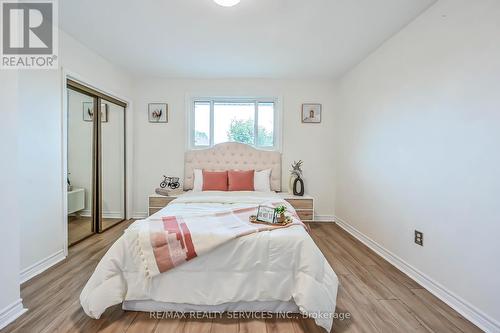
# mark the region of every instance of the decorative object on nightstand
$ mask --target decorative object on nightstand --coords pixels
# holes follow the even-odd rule
[[[295,196],[289,193],[279,193],[279,195],[293,207],[297,213],[300,219],[304,222],[314,222],[314,198],[308,195],[300,196]]]
[[[180,187],[179,177],[168,177],[164,175],[163,174],[164,179],[160,184],[160,188],[162,188],[162,189],[168,186],[168,188],[172,189],[176,189]]]
[[[304,194],[304,183],[302,179],[303,178],[297,177],[294,181],[293,190],[293,194],[299,196],[303,196]],[[299,189],[300,187],[300,191]]]
[[[293,193],[293,185],[296,178],[302,176],[302,167],[303,161],[301,160],[297,161],[294,161],[291,166],[292,168],[290,171],[290,175],[288,187],[288,191],[289,193]]]
[[[290,181],[291,181],[293,177],[293,194],[299,196],[303,196],[304,194],[304,183],[301,177],[302,177],[302,168],[303,162],[304,161],[300,160],[299,161],[292,164],[291,177]]]

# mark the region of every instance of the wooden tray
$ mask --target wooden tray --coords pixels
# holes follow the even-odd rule
[[[285,221],[282,223],[270,223],[257,220],[257,216],[256,215],[252,215],[249,217],[249,221],[252,223],[268,225],[273,226],[284,226],[289,224],[292,222],[292,218],[288,216],[285,217]]]

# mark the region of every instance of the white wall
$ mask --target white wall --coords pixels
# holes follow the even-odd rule
[[[96,87],[124,97],[130,96],[130,78],[126,72],[112,64],[84,46],[65,33],[60,31],[60,59],[61,70],[41,70],[23,71],[20,75],[19,95],[20,107],[19,120],[22,133],[19,142],[19,160],[18,171],[24,184],[22,194],[24,203],[29,203],[28,207],[20,212],[18,216],[21,232],[21,271],[24,276],[36,270],[37,264],[56,254],[58,259],[65,246],[65,237],[63,233],[63,178],[64,153],[61,145],[63,141],[63,115],[67,111],[63,109],[63,70],[75,75]]]
[[[19,78],[19,125],[21,133],[18,140],[19,150],[19,159],[18,172],[25,185],[20,190],[22,194],[22,200],[29,206],[19,211],[18,218],[20,222],[21,240],[21,270],[26,269],[46,258],[62,250],[63,238],[61,217],[62,213],[62,199],[61,190],[62,186],[61,149],[61,104],[60,85],[61,77],[57,71],[21,71]]]
[[[500,94],[500,2],[496,0],[441,0],[349,73],[340,82],[341,106],[336,114],[335,129],[337,181],[335,207],[337,216],[489,316],[500,323],[500,267],[498,237],[500,233]],[[424,232],[424,248],[413,244],[414,228]]]
[[[125,98],[130,98],[131,92],[131,77],[124,69],[110,62],[85,46],[75,39],[63,31],[60,31],[60,65],[71,74],[76,74],[87,83],[91,85],[95,85],[97,89],[103,89],[109,94]]]
[[[0,278],[0,329],[16,317],[22,313],[22,305],[20,297],[19,280],[20,258],[20,246],[18,216],[20,208],[18,204],[18,189],[25,184],[25,180],[21,178],[17,171],[18,159],[16,140],[20,134],[19,128],[17,91],[18,83],[18,72],[12,71],[0,70],[0,114],[2,118],[0,125],[0,155],[2,159],[0,163],[0,212],[0,227],[2,231],[0,235],[0,265],[1,269]]]
[[[316,197],[316,214],[333,216],[332,200],[334,195],[332,146],[333,136],[332,128],[335,99],[333,95],[334,85],[330,81],[292,80],[172,80],[156,78],[134,79],[134,102],[135,108],[134,129],[134,211],[136,216],[145,216],[147,209],[147,195],[152,194],[162,179],[163,174],[183,177],[184,154],[186,147],[186,94],[224,96],[276,96],[282,98],[283,111],[283,190],[287,191],[290,164],[295,160],[304,159],[304,177],[306,192]],[[323,116],[321,124],[301,124],[301,104],[305,102],[323,103]],[[169,104],[169,124],[148,123],[147,105],[152,102],[165,102]]]

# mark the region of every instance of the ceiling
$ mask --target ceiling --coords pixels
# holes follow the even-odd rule
[[[242,0],[239,5],[229,8],[219,6],[211,0],[60,0],[60,24],[63,30],[97,53],[136,75],[148,75],[177,78],[335,78],[346,72],[436,1],[434,0]]]

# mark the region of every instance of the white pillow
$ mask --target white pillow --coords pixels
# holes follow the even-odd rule
[[[203,188],[203,174],[202,169],[194,169],[194,175],[193,192],[201,192]]]
[[[255,171],[254,176],[254,189],[255,191],[264,192],[269,192],[271,191],[270,182],[270,175],[272,170],[270,169],[267,169],[259,171]]]

